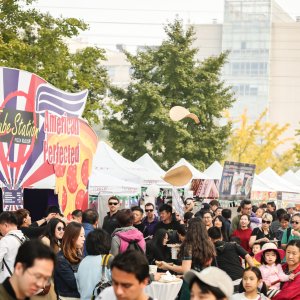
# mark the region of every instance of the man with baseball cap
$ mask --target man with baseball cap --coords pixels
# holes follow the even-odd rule
[[[214,267],[208,267],[199,272],[192,270],[188,271],[184,276],[184,280],[188,283],[191,293],[199,299],[220,300],[229,300],[232,295],[234,290],[233,287],[233,283],[231,279],[225,272],[218,268]]]
[[[291,218],[295,212],[296,205],[294,205],[296,204],[291,202],[287,204],[286,208],[287,212],[290,216]]]

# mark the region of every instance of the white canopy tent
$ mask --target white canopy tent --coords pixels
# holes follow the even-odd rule
[[[274,185],[276,184],[272,184],[272,182],[268,182],[268,181],[263,179],[258,175],[255,174],[254,176],[252,188],[251,190],[254,192],[275,192],[281,187]]]
[[[135,163],[143,167],[148,170],[153,172],[159,174],[159,176],[164,176],[166,172],[158,165],[148,153],[145,153],[145,154],[135,161]]]
[[[145,186],[155,184],[159,186],[168,186],[168,184],[160,178],[160,176],[156,173],[149,171],[143,167],[123,157],[104,142],[102,141],[98,143],[96,152],[93,159],[93,171],[100,171],[104,173],[122,180],[136,183],[137,184]]]
[[[211,178],[217,180],[221,180],[223,169],[222,165],[217,161],[214,161],[203,173],[210,177]]]
[[[258,175],[254,175],[253,183],[252,185],[252,189],[250,189],[254,192],[275,192],[276,190],[276,186],[263,179]],[[215,179],[221,180],[223,169],[222,165],[217,161],[216,161],[204,171],[204,173],[211,177]]]
[[[268,185],[272,187],[273,186],[275,185],[277,191],[283,192],[300,193],[300,187],[294,185],[290,183],[281,177],[273,170],[269,167],[259,174],[260,178],[268,182]]]
[[[123,195],[134,195],[139,194],[141,186],[137,184],[127,181],[122,180],[104,173],[100,171],[93,170],[89,180],[89,194],[93,195],[97,195],[100,193],[104,194]]]
[[[284,174],[281,177],[290,183],[297,186],[300,186],[300,176],[296,175],[293,171],[290,170],[288,171]]]

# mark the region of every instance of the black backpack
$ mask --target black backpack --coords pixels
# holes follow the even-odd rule
[[[109,267],[108,265],[110,258],[113,256],[110,254],[105,254],[107,255],[103,255],[101,264],[102,268],[102,273],[100,281],[97,283],[93,291],[93,294],[91,299],[93,300],[106,288],[112,285],[112,284],[111,280],[106,277],[106,270],[110,268]]]
[[[127,248],[126,251],[131,250],[133,250],[138,251],[144,254],[144,252],[142,248],[138,245],[138,241],[135,240],[131,240],[129,243]]]

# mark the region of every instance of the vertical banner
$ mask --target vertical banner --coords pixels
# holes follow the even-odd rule
[[[0,67],[0,181],[3,186],[3,210],[14,210],[23,207],[23,188],[34,188],[36,183],[54,174],[56,175],[56,185],[62,209],[66,216],[73,209],[87,206],[86,191],[89,177],[91,170],[92,158],[96,149],[97,141],[96,133],[81,119],[88,93],[87,89],[76,93],[71,93],[60,90],[48,83],[43,79],[34,74],[20,70]],[[61,177],[69,177],[62,183]]]
[[[221,200],[243,200],[250,199],[253,180],[255,172],[255,164],[249,164],[237,162],[232,162],[226,161],[224,165],[222,176],[219,188],[219,196]]]

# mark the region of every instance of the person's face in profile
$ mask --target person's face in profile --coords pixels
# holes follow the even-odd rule
[[[166,222],[170,220],[171,218],[171,213],[168,212],[164,210],[165,211],[160,212],[160,219],[162,222]]]

